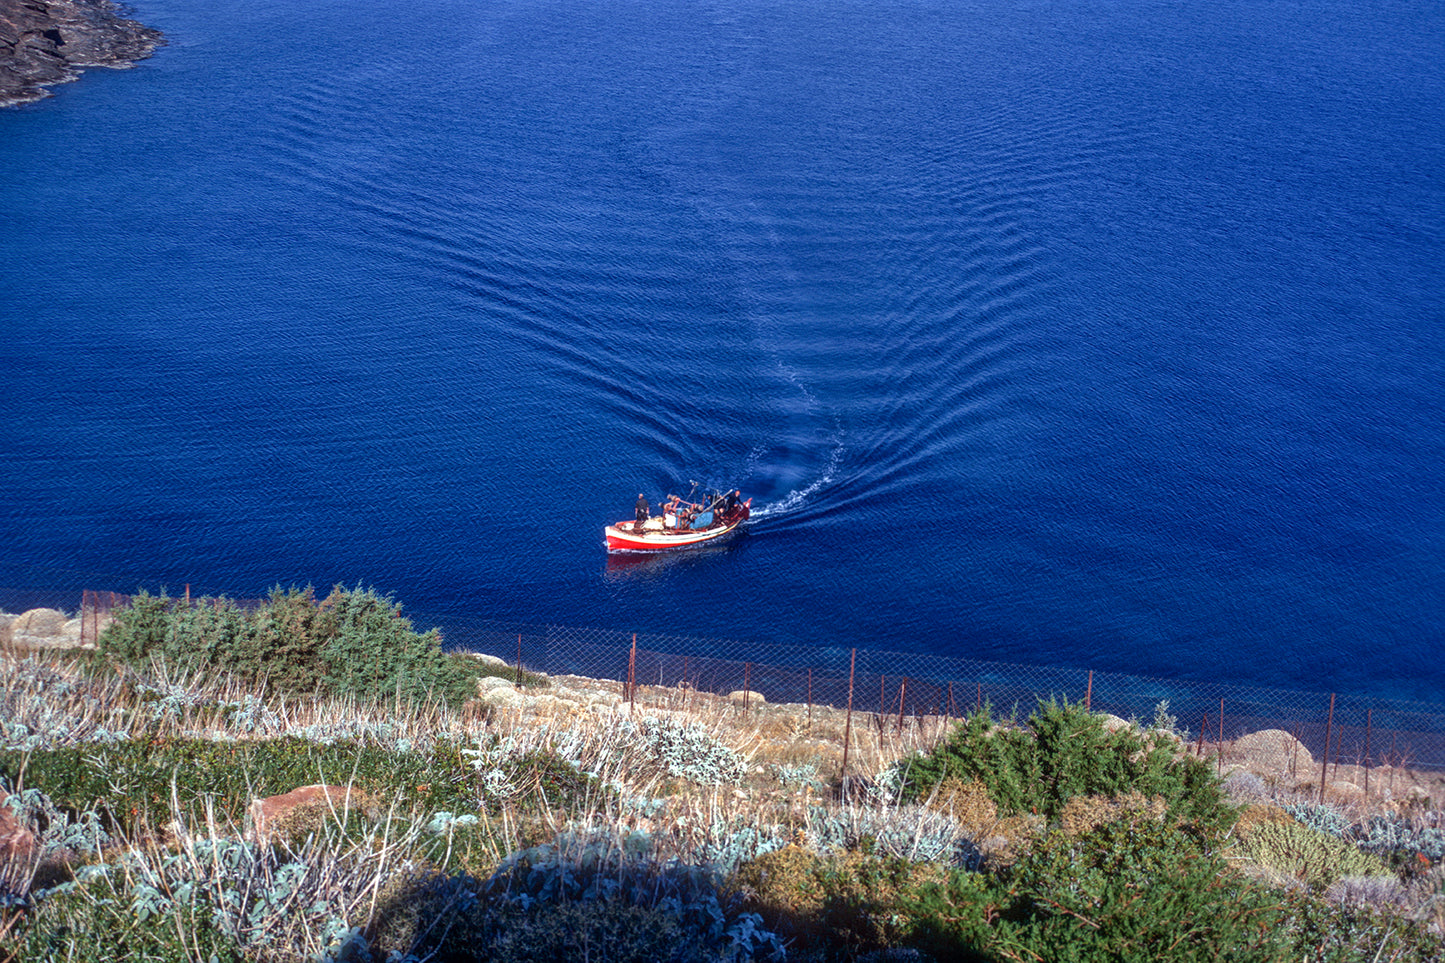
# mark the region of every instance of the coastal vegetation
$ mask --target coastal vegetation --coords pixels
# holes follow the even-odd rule
[[[319,602],[312,589],[274,589],[262,605],[248,611],[227,598],[206,599],[195,605],[141,591],[116,617],[99,639],[100,657],[142,668],[156,660],[179,668],[223,672],[246,686],[266,685],[280,693],[370,697],[390,696],[409,701],[437,697],[455,708],[476,695],[474,659],[443,653],[439,632],[416,633],[398,603],[369,589],[337,587]]]
[[[142,595],[105,630],[93,655],[6,652],[0,679],[0,958],[8,960],[699,961],[792,960],[1056,960],[1427,961],[1445,957],[1445,831],[1429,801],[1325,805],[1293,784],[1219,773],[1190,754],[1170,727],[1110,720],[1072,704],[1044,701],[1025,717],[1000,718],[986,709],[950,726],[854,726],[850,775],[838,777],[842,722],[829,710],[740,704],[690,690],[641,687],[635,704],[621,700],[616,682],[540,677],[442,650],[436,633],[416,633],[393,602],[366,589],[338,589],[319,601],[310,591],[277,591],[260,607]]]

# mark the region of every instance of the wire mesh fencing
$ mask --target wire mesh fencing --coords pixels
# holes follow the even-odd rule
[[[485,623],[468,625],[446,633],[450,642],[516,662],[529,671],[618,681],[621,685],[676,687],[773,703],[804,704],[900,718],[958,718],[988,706],[995,717],[1025,719],[1041,700],[1069,701],[1126,721],[1170,729],[1199,754],[1217,757],[1221,768],[1246,750],[1256,760],[1273,755],[1272,768],[1303,781],[1318,778],[1321,765],[1368,783],[1371,769],[1445,770],[1445,705],[1336,693],[1309,692],[1187,680],[1173,680],[1061,667],[987,662],[909,652],[794,646],[560,626],[532,626]]]
[[[488,620],[467,619],[442,627],[447,647],[489,654],[531,672],[616,681],[626,693],[640,686],[680,688],[766,704],[804,704],[903,720],[949,721],[988,707],[994,716],[1024,720],[1041,700],[1064,700],[1125,720],[1169,729],[1197,753],[1215,758],[1221,768],[1247,752],[1256,763],[1263,756],[1281,779],[1323,783],[1325,769],[1332,766],[1335,777],[1368,783],[1395,770],[1445,771],[1445,705],[1339,693],[1308,692],[1189,680],[1172,680],[1073,668],[978,661],[919,653],[836,647],[813,647]],[[116,611],[130,604],[129,596],[86,590],[81,606],[82,640],[93,644]],[[255,607],[265,600],[233,601],[239,608]],[[172,604],[194,604],[185,596]]]

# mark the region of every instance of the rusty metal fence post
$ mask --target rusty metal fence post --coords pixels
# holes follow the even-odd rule
[[[1220,701],[1219,716],[1218,741],[1216,749],[1217,763],[1217,775],[1222,778],[1222,765],[1224,734],[1224,699],[1221,695]]]
[[[1371,762],[1369,753],[1372,721],[1372,709],[1367,711],[1367,721],[1364,748],[1364,757],[1363,761],[1364,773],[1364,794],[1367,800],[1369,792],[1369,782]]]
[[[1324,757],[1322,763],[1319,791],[1319,802],[1323,805],[1325,794],[1326,780],[1328,769],[1331,733],[1335,703],[1335,694],[1331,692],[1324,744]]]
[[[853,701],[856,659],[856,648],[852,648],[851,653],[846,722],[845,723],[845,740],[840,778],[845,778],[847,773],[848,759],[851,738],[851,718],[853,706]]]
[[[631,648],[629,655],[627,686],[627,700],[631,706],[635,706],[635,670],[637,646],[637,634],[633,632]]]
[[[897,733],[901,735],[903,728],[903,724],[905,705],[905,700],[908,677],[904,676],[900,684],[898,710],[897,729]]]

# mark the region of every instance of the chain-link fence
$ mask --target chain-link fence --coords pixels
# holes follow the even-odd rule
[[[684,687],[693,691],[754,698],[761,704],[791,703],[899,718],[956,718],[986,706],[997,716],[1026,718],[1041,699],[1068,700],[1125,720],[1169,726],[1198,752],[1216,757],[1222,765],[1247,751],[1255,758],[1273,751],[1276,772],[1302,781],[1322,778],[1322,766],[1346,767],[1345,777],[1369,783],[1372,770],[1445,771],[1445,705],[1360,696],[1152,678],[1082,669],[985,662],[915,653],[832,647],[809,647],[482,620],[460,620],[442,629],[448,647],[490,654],[532,672],[614,681],[624,686]],[[82,603],[82,640],[94,643],[113,611],[130,603],[127,595],[86,591]]]
[[[756,693],[769,703],[794,703],[888,716],[957,718],[987,705],[995,716],[1026,718],[1041,699],[1069,700],[1128,721],[1169,726],[1200,753],[1218,756],[1222,764],[1246,748],[1256,757],[1275,745],[1279,771],[1311,779],[1321,764],[1361,768],[1349,776],[1368,779],[1368,770],[1386,767],[1445,771],[1445,706],[1372,697],[1154,678],[1069,668],[975,661],[916,653],[862,649],[792,646],[596,629],[470,621],[447,630],[448,644],[501,657],[530,671],[715,693]]]

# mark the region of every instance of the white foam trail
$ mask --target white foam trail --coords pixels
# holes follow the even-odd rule
[[[828,463],[821,476],[802,489],[793,489],[779,501],[756,509],[751,512],[750,519],[758,519],[784,515],[801,507],[813,495],[833,481],[835,473],[845,449],[841,429],[837,429],[835,433]]]

